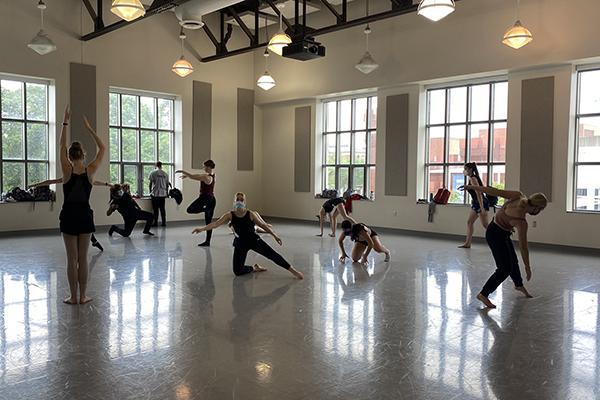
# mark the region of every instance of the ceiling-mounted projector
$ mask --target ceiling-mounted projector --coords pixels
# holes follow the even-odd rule
[[[295,41],[288,45],[283,48],[282,56],[284,57],[291,58],[303,61],[311,60],[316,58],[325,57],[325,47],[311,37],[306,37],[299,40]]]

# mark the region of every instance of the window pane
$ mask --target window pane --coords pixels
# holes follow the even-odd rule
[[[118,183],[121,181],[120,176],[120,171],[119,164],[110,163],[109,179],[111,183]]]
[[[432,127],[428,129],[429,133],[429,163],[444,163],[444,127]]]
[[[173,130],[173,100],[158,99],[159,117],[159,128],[162,129]]]
[[[123,165],[123,183],[129,184],[131,188],[132,195],[135,195],[139,193],[137,181],[138,177],[138,165]]]
[[[351,142],[350,144],[351,138],[351,133],[344,133],[339,135],[340,144],[339,147],[340,147],[339,154],[340,152],[339,159],[339,164],[349,164],[351,155],[350,152]]]
[[[27,158],[33,160],[48,160],[48,139],[47,128],[46,124],[32,123],[27,124]]]
[[[324,188],[327,189],[336,189],[335,179],[336,175],[336,171],[335,167],[326,167],[325,170],[325,178],[324,176],[325,183]]]
[[[429,91],[429,101],[428,124],[440,124],[445,122],[445,89],[435,90]]]
[[[110,135],[109,140],[109,153],[110,161],[120,161],[119,154],[120,142],[119,133],[119,129],[115,128],[109,128]]]
[[[138,147],[137,130],[125,129],[122,132],[122,153],[123,161],[138,161],[138,157],[137,150],[138,152]]]
[[[599,196],[595,194],[600,192],[600,179],[598,178],[600,175],[600,166],[596,165],[578,165],[576,172],[576,194],[577,192],[575,208],[578,210],[594,210],[595,205],[598,204]]]
[[[470,161],[480,163],[486,163],[488,159],[488,149],[489,131],[488,124],[475,124],[470,126]]]
[[[28,185],[36,183],[41,182],[47,179],[47,163],[28,163],[27,168],[27,181]]]
[[[125,95],[121,95],[122,103],[122,125],[125,126],[138,127],[138,105],[137,96]]]
[[[377,163],[376,162],[376,150],[377,142],[376,138],[377,136],[376,131],[371,131],[369,134],[369,154],[368,163],[373,164]]]
[[[376,182],[376,167],[369,167],[368,186],[368,192],[369,198],[373,199],[374,197]]]
[[[338,183],[339,181],[338,190],[338,195],[342,196],[341,195],[348,190],[349,186],[348,173],[349,172],[347,167],[342,167],[344,168],[339,168]]]
[[[470,121],[483,121],[489,119],[489,96],[490,84],[471,86],[471,110]]]
[[[158,158],[159,156],[159,161],[169,163],[173,162],[172,139],[172,134],[169,132],[159,132],[158,136],[159,142],[159,151]]]
[[[337,102],[334,101],[332,102],[325,103],[325,109],[326,117],[325,115],[326,123],[326,131],[328,132],[332,132],[336,131],[337,106]]]
[[[165,164],[163,164],[163,171],[167,174],[169,178],[169,182],[173,183],[173,174],[174,170],[171,165]]]
[[[24,163],[8,162],[4,162],[2,171],[3,183],[2,192],[6,193],[8,191],[15,187],[25,188],[24,175],[24,170],[25,168]]]
[[[366,156],[367,146],[366,141],[367,135],[366,137],[366,132],[356,132],[354,135],[354,151],[353,164],[366,164]]]
[[[28,120],[47,121],[47,86],[43,84],[26,83],[26,92],[27,102],[26,107]]]
[[[377,97],[370,97],[369,100],[369,109],[368,128],[371,129],[375,129],[377,126],[377,109],[378,101]]]
[[[459,122],[465,122],[467,117],[467,87],[459,87],[457,88],[453,88],[449,90],[450,122],[454,123]]]
[[[367,121],[367,109],[368,103],[367,98],[360,98],[355,100],[354,128],[356,130],[362,130],[366,129]]]
[[[18,122],[2,122],[2,157],[5,159],[24,159],[24,139],[23,124]]]
[[[119,107],[119,95],[115,93],[110,93],[109,96],[109,124],[112,125],[118,125],[119,123],[119,114],[120,116]]]
[[[431,194],[435,195],[438,189],[443,187],[443,166],[429,166],[427,169],[427,179],[428,197],[430,193]]]
[[[142,131],[140,135],[141,145],[141,162],[156,162],[156,133],[152,131]]]
[[[496,120],[502,120],[507,119],[508,92],[508,82],[502,82],[494,84],[494,105],[493,118]]]
[[[465,162],[466,158],[465,154],[466,132],[466,125],[459,125],[457,126],[451,126],[449,129],[448,159],[448,162],[453,163]]]
[[[505,189],[506,168],[505,165],[494,165],[492,168],[491,182],[491,186],[500,189]],[[504,199],[500,196],[498,200],[498,205],[504,205]]]
[[[580,73],[579,102],[579,114],[600,113],[600,71],[587,71]]]
[[[465,168],[461,165],[459,166],[448,166],[448,171],[447,175],[448,179],[447,186],[451,193],[449,200],[449,203],[465,203],[465,193],[457,188],[465,183],[465,178],[463,172]]]
[[[578,136],[577,157],[577,161],[582,162],[600,162],[600,117],[591,117],[589,118],[579,118],[578,123]]]
[[[351,129],[351,125],[352,119],[351,110],[352,100],[344,100],[340,102],[340,131],[347,131]]]
[[[506,162],[506,135],[507,131],[506,127],[506,123],[497,123],[493,125],[493,149],[492,156],[494,162]]]
[[[152,165],[144,165],[142,175],[143,173],[143,195],[146,196],[150,196],[149,185],[149,177],[150,173],[154,170],[154,166]]]
[[[2,101],[2,117],[6,118],[23,119],[24,115],[23,104],[24,99],[23,92],[23,83],[15,81],[3,80],[0,82],[1,90],[0,94]]]
[[[328,164],[335,164],[336,162],[336,139],[337,135],[335,134],[327,134],[329,135],[325,135],[325,158],[326,156],[325,163]]]
[[[156,128],[156,99],[151,97],[140,97],[140,102],[141,110],[140,114],[141,122],[141,127],[146,128]]]
[[[364,195],[365,183],[364,181],[365,177],[365,169],[362,167],[356,167],[358,168],[353,168],[353,185],[352,189],[356,192],[362,195]]]

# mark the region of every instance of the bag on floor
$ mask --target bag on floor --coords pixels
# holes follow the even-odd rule
[[[449,190],[445,188],[439,188],[435,195],[432,201],[438,204],[447,204],[451,194]]]

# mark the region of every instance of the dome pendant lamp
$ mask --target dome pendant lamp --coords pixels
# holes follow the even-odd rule
[[[282,27],[282,23],[283,9],[285,5],[283,4],[278,5],[279,11],[279,30],[270,40],[267,48],[272,52],[280,56],[282,55],[283,48],[292,43],[292,39],[284,31]]]
[[[43,28],[44,26],[44,21],[43,16],[46,6],[43,0],[39,0],[37,7],[40,11],[41,15],[41,26],[39,31],[33,39],[29,42],[27,46],[39,54],[44,55],[52,52],[56,50],[57,48],[54,42],[48,37]]]
[[[174,63],[172,67],[172,71],[181,77],[185,77],[193,72],[194,69],[192,65],[185,59],[184,54],[184,41],[186,37],[182,27],[180,34],[182,53],[180,58]]]
[[[531,32],[521,24],[519,17],[519,10],[520,0],[517,0],[516,5],[516,21],[513,26],[508,29],[505,33],[503,37],[502,43],[514,49],[519,49],[529,43],[533,40],[533,36]]]
[[[124,20],[129,22],[145,15],[146,11],[142,3],[138,0],[113,0],[111,8],[111,12],[119,17]]]
[[[432,21],[438,21],[444,18],[450,14],[455,11],[455,4],[454,0],[421,0],[421,1],[418,7],[417,14],[422,16]]]
[[[264,52],[265,62],[265,71],[263,75],[258,78],[257,82],[257,86],[266,91],[271,89],[276,86],[274,78],[269,74],[268,69],[268,61],[269,53],[267,48]],[[265,34],[268,38],[268,30],[267,19],[265,15]]]
[[[363,56],[355,66],[356,69],[365,74],[369,74],[379,67],[379,66],[373,58],[369,51],[369,34],[372,32],[368,23],[364,31],[366,42],[366,48],[365,52]],[[369,15],[369,1],[367,0],[366,3],[366,17],[370,16]]]

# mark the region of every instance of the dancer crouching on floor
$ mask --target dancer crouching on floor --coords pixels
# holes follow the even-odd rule
[[[215,229],[230,222],[236,236],[233,243],[234,248],[233,261],[233,271],[236,276],[242,275],[253,272],[262,272],[267,270],[258,264],[251,266],[245,265],[247,253],[252,250],[271,260],[281,267],[287,270],[297,279],[303,279],[303,274],[290,265],[286,260],[259,237],[255,230],[255,225],[257,225],[272,236],[279,245],[282,245],[282,241],[265,221],[261,218],[259,214],[246,208],[246,197],[244,193],[237,192],[235,196],[235,200],[233,210],[226,213],[218,220],[203,227],[194,229],[192,233],[195,234],[209,230]]]
[[[129,237],[133,230],[138,220],[143,220],[146,222],[143,232],[146,235],[154,236],[150,230],[154,217],[152,213],[142,210],[131,196],[128,189],[128,185],[114,184],[111,188],[111,203],[106,216],[110,216],[114,211],[118,211],[122,215],[124,222],[124,228],[122,229],[115,225],[111,226],[108,232],[110,237],[115,231],[124,237]]]
[[[352,251],[352,257],[353,262],[366,263],[369,254],[373,249],[378,253],[384,253],[385,257],[384,261],[387,262],[390,260],[390,252],[382,243],[377,233],[372,229],[361,223],[354,223],[354,224],[347,220],[342,222],[342,232],[340,235],[338,242],[342,253],[340,257],[341,263],[345,262],[348,257],[345,251],[344,242],[346,236],[350,236],[351,240],[355,242]]]
[[[341,197],[338,197],[327,200],[322,206],[318,215],[320,226],[320,234],[315,236],[323,237],[323,233],[325,217],[328,216],[329,218],[332,232],[328,235],[331,237],[335,237],[336,230],[337,224],[337,216],[341,215],[343,219],[349,221],[353,224],[356,224],[356,222],[353,218],[349,216],[344,207],[345,199]]]

